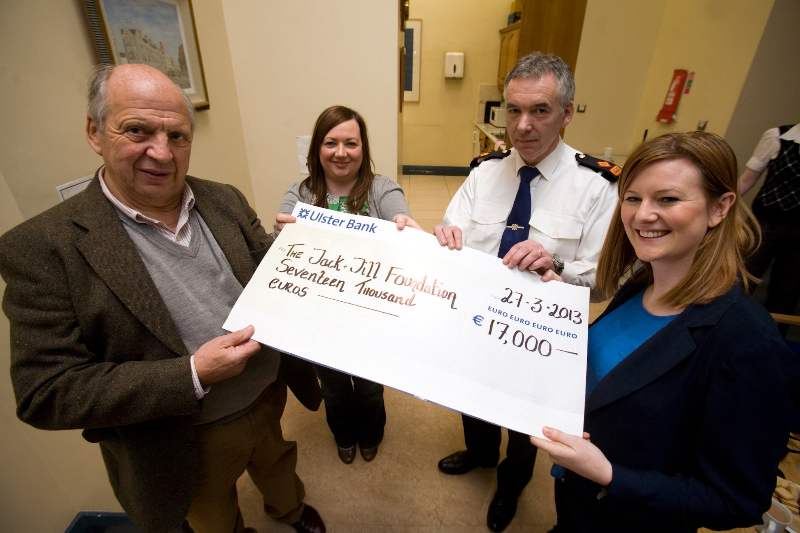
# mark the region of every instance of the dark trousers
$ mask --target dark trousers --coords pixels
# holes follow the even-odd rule
[[[800,228],[773,224],[759,220],[762,230],[762,244],[758,251],[747,260],[747,267],[749,272],[759,278],[763,276],[770,264],[774,261],[767,290],[767,298],[764,305],[769,312],[783,314],[793,314],[800,299]],[[788,326],[781,324],[779,328],[782,335],[786,335]]]
[[[497,467],[498,477],[498,492],[517,498],[531,479],[536,458],[537,449],[530,441],[530,436],[508,429],[509,436],[506,459]],[[499,449],[501,442],[501,427],[469,416],[462,415],[467,450],[481,462],[496,462],[499,458]]]
[[[322,366],[315,366],[325,404],[327,422],[338,446],[348,448],[358,443],[363,448],[370,447],[379,444],[383,438],[386,419],[382,385],[371,381]]]

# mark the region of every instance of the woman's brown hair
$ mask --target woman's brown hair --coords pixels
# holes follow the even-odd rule
[[[347,211],[354,214],[362,214],[362,208],[367,201],[374,177],[373,164],[370,153],[367,129],[365,122],[361,115],[356,111],[346,107],[337,105],[327,108],[320,114],[315,123],[307,159],[307,164],[310,175],[301,183],[300,190],[302,195],[306,191],[310,192],[313,199],[313,205],[324,208],[328,207],[324,170],[320,158],[320,150],[326,136],[333,128],[346,121],[355,120],[359,127],[362,146],[362,163],[358,173],[357,180],[347,198],[346,205]]]
[[[745,292],[749,292],[751,282],[757,279],[746,271],[744,260],[757,246],[760,236],[760,229],[750,209],[742,203],[737,193],[737,164],[735,155],[729,146],[721,137],[710,133],[696,131],[685,133],[671,133],[646,141],[636,148],[627,160],[620,178],[618,188],[619,200],[599,260],[597,278],[597,290],[608,298],[615,293],[623,276],[629,272],[634,282],[653,284],[653,272],[649,263],[642,263],[642,267],[633,272],[637,259],[634,248],[627,237],[621,218],[621,202],[629,186],[642,170],[657,162],[682,159],[691,162],[701,172],[703,189],[710,206],[728,191],[736,194],[734,202],[727,214],[717,226],[708,229],[697,250],[690,270],[681,281],[661,298],[662,303],[680,308],[694,303],[705,304],[724,294],[739,280],[743,285]]]

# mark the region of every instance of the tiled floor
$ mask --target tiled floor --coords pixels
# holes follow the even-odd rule
[[[426,231],[432,233],[435,225],[440,223],[450,201],[466,178],[462,176],[427,176],[417,175],[409,176],[405,175],[400,179],[400,183],[404,190],[412,216]]]
[[[479,469],[463,476],[448,476],[440,473],[436,466],[439,459],[464,447],[461,416],[457,413],[388,388],[385,393],[387,416],[386,436],[373,463],[365,463],[359,455],[353,464],[345,465],[338,460],[335,443],[325,421],[324,407],[315,413],[305,410],[291,394],[282,422],[285,437],[298,443],[298,473],[306,486],[306,501],[319,511],[330,533],[486,533],[486,511],[496,488],[495,469]],[[435,225],[440,223],[449,202],[464,181],[464,177],[413,175],[400,178],[412,215],[425,231],[432,233]],[[546,454],[539,454],[533,479],[520,498],[516,516],[506,532],[548,532],[554,524],[553,481],[549,474],[551,463]],[[262,533],[294,531],[288,526],[277,523],[265,516],[259,493],[246,473],[239,481],[240,501],[246,524]],[[604,306],[593,306],[592,315],[597,315]],[[505,455],[505,431],[501,458]]]

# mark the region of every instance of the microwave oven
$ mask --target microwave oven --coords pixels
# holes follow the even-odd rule
[[[501,127],[506,128],[505,109],[501,107],[491,107],[490,110],[490,124],[497,127]]]

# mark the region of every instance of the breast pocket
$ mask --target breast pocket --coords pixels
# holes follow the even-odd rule
[[[583,230],[583,221],[560,214],[538,209],[531,216],[529,238],[540,243],[551,254],[555,253],[568,262],[574,261]]]
[[[471,216],[474,229],[469,234],[465,235],[465,246],[482,250],[486,250],[497,244],[498,246],[509,214],[509,208],[510,207],[477,200],[474,201]]]

